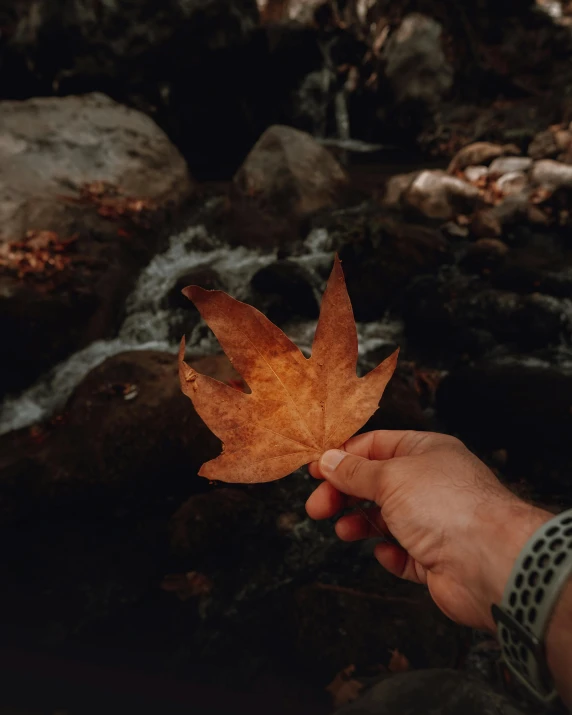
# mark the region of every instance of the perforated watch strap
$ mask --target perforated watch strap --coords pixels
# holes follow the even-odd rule
[[[544,643],[551,616],[562,590],[572,573],[572,509],[553,518],[536,531],[523,548],[514,566],[508,581],[500,608],[493,605],[492,612],[496,623],[505,661],[517,679],[541,700],[548,702],[558,696],[553,688],[547,666]]]

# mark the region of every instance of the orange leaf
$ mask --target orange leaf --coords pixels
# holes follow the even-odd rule
[[[330,684],[326,687],[326,691],[331,695],[333,706],[337,709],[356,700],[360,696],[361,692],[364,688],[364,684],[352,677],[355,672],[355,666],[351,665],[338,673]]]
[[[391,652],[391,656],[388,668],[389,671],[394,674],[404,672],[410,670],[410,664],[406,656],[402,654],[399,650],[395,649]]]
[[[324,295],[313,345],[311,358],[307,359],[282,331],[257,310],[219,291],[208,291],[196,286],[185,288],[183,293],[193,301],[233,364],[251,390],[249,395],[197,372],[184,362],[185,341],[180,342],[179,365],[181,387],[207,425],[223,442],[223,453],[217,458],[203,465],[199,474],[209,479],[230,482],[266,482],[282,478],[303,465],[315,460],[328,449],[341,447],[374,413],[396,366],[397,351],[362,379],[356,376],[358,352],[357,332],[340,262],[337,257]]]

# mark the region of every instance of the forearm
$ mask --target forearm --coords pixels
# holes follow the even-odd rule
[[[572,582],[569,582],[562,593],[556,607],[550,624],[546,643],[548,664],[552,674],[558,691],[565,703],[572,708]]]
[[[500,604],[512,569],[522,549],[531,536],[545,523],[555,515],[517,500],[506,509],[504,518],[499,516],[497,528],[490,531],[492,538],[487,541],[485,548],[488,559],[488,576],[484,576],[486,594],[484,601],[489,609],[492,603]],[[572,706],[572,583],[568,583],[556,605],[545,640],[547,661],[558,692],[566,703]],[[491,630],[496,630],[491,616],[489,623]]]

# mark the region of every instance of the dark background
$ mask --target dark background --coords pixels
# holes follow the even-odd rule
[[[337,544],[331,523],[311,523],[303,505],[313,486],[304,470],[274,484],[233,486],[210,484],[196,475],[201,464],[220,448],[179,390],[176,375],[177,341],[187,333],[190,360],[198,369],[240,388],[242,383],[179,290],[190,283],[223,290],[260,308],[306,350],[310,346],[321,294],[336,251],[340,254],[359,327],[362,373],[401,345],[400,364],[377,413],[365,428],[433,429],[457,434],[517,492],[554,510],[570,506],[572,395],[572,250],[570,242],[570,200],[572,189],[572,8],[565,2],[414,0],[310,1],[266,0],[0,0],[0,449],[0,708],[7,713],[157,711],[327,713],[344,698],[325,687],[344,678],[364,684],[397,677],[396,650],[408,671],[451,668],[459,685],[517,696],[502,674],[495,642],[446,621],[423,590],[384,574],[371,557],[371,545]],[[440,689],[439,679],[411,690],[420,707]],[[354,675],[334,678],[352,665]]]

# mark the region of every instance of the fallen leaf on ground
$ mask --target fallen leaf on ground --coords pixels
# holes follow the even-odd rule
[[[358,698],[365,685],[351,676],[355,673],[355,666],[351,665],[338,673],[330,684],[326,687],[326,691],[332,696],[332,705],[337,708],[352,702]]]
[[[199,373],[184,362],[185,343],[182,339],[179,355],[179,371],[182,390],[192,401],[198,413],[212,431],[223,443],[223,454],[200,467],[199,474],[209,479],[230,482],[267,482],[282,478],[302,466],[318,459],[326,450],[340,447],[365,424],[377,409],[383,392],[393,373],[397,362],[398,350],[363,378],[358,378],[356,372],[358,353],[357,331],[340,261],[337,257],[324,294],[310,358],[306,358],[295,344],[276,326],[255,308],[238,301],[221,291],[208,291],[196,286],[186,287],[182,293],[192,300],[215,335],[232,363],[252,391],[249,395]]]
[[[390,660],[388,666],[388,670],[393,674],[409,671],[410,669],[410,664],[406,656],[402,654],[399,650],[395,649],[391,653]]]
[[[205,575],[195,571],[191,571],[183,574],[172,574],[165,576],[161,584],[161,589],[168,592],[174,592],[180,600],[185,601],[194,597],[200,597],[208,595],[211,591],[213,585],[210,579]]]

